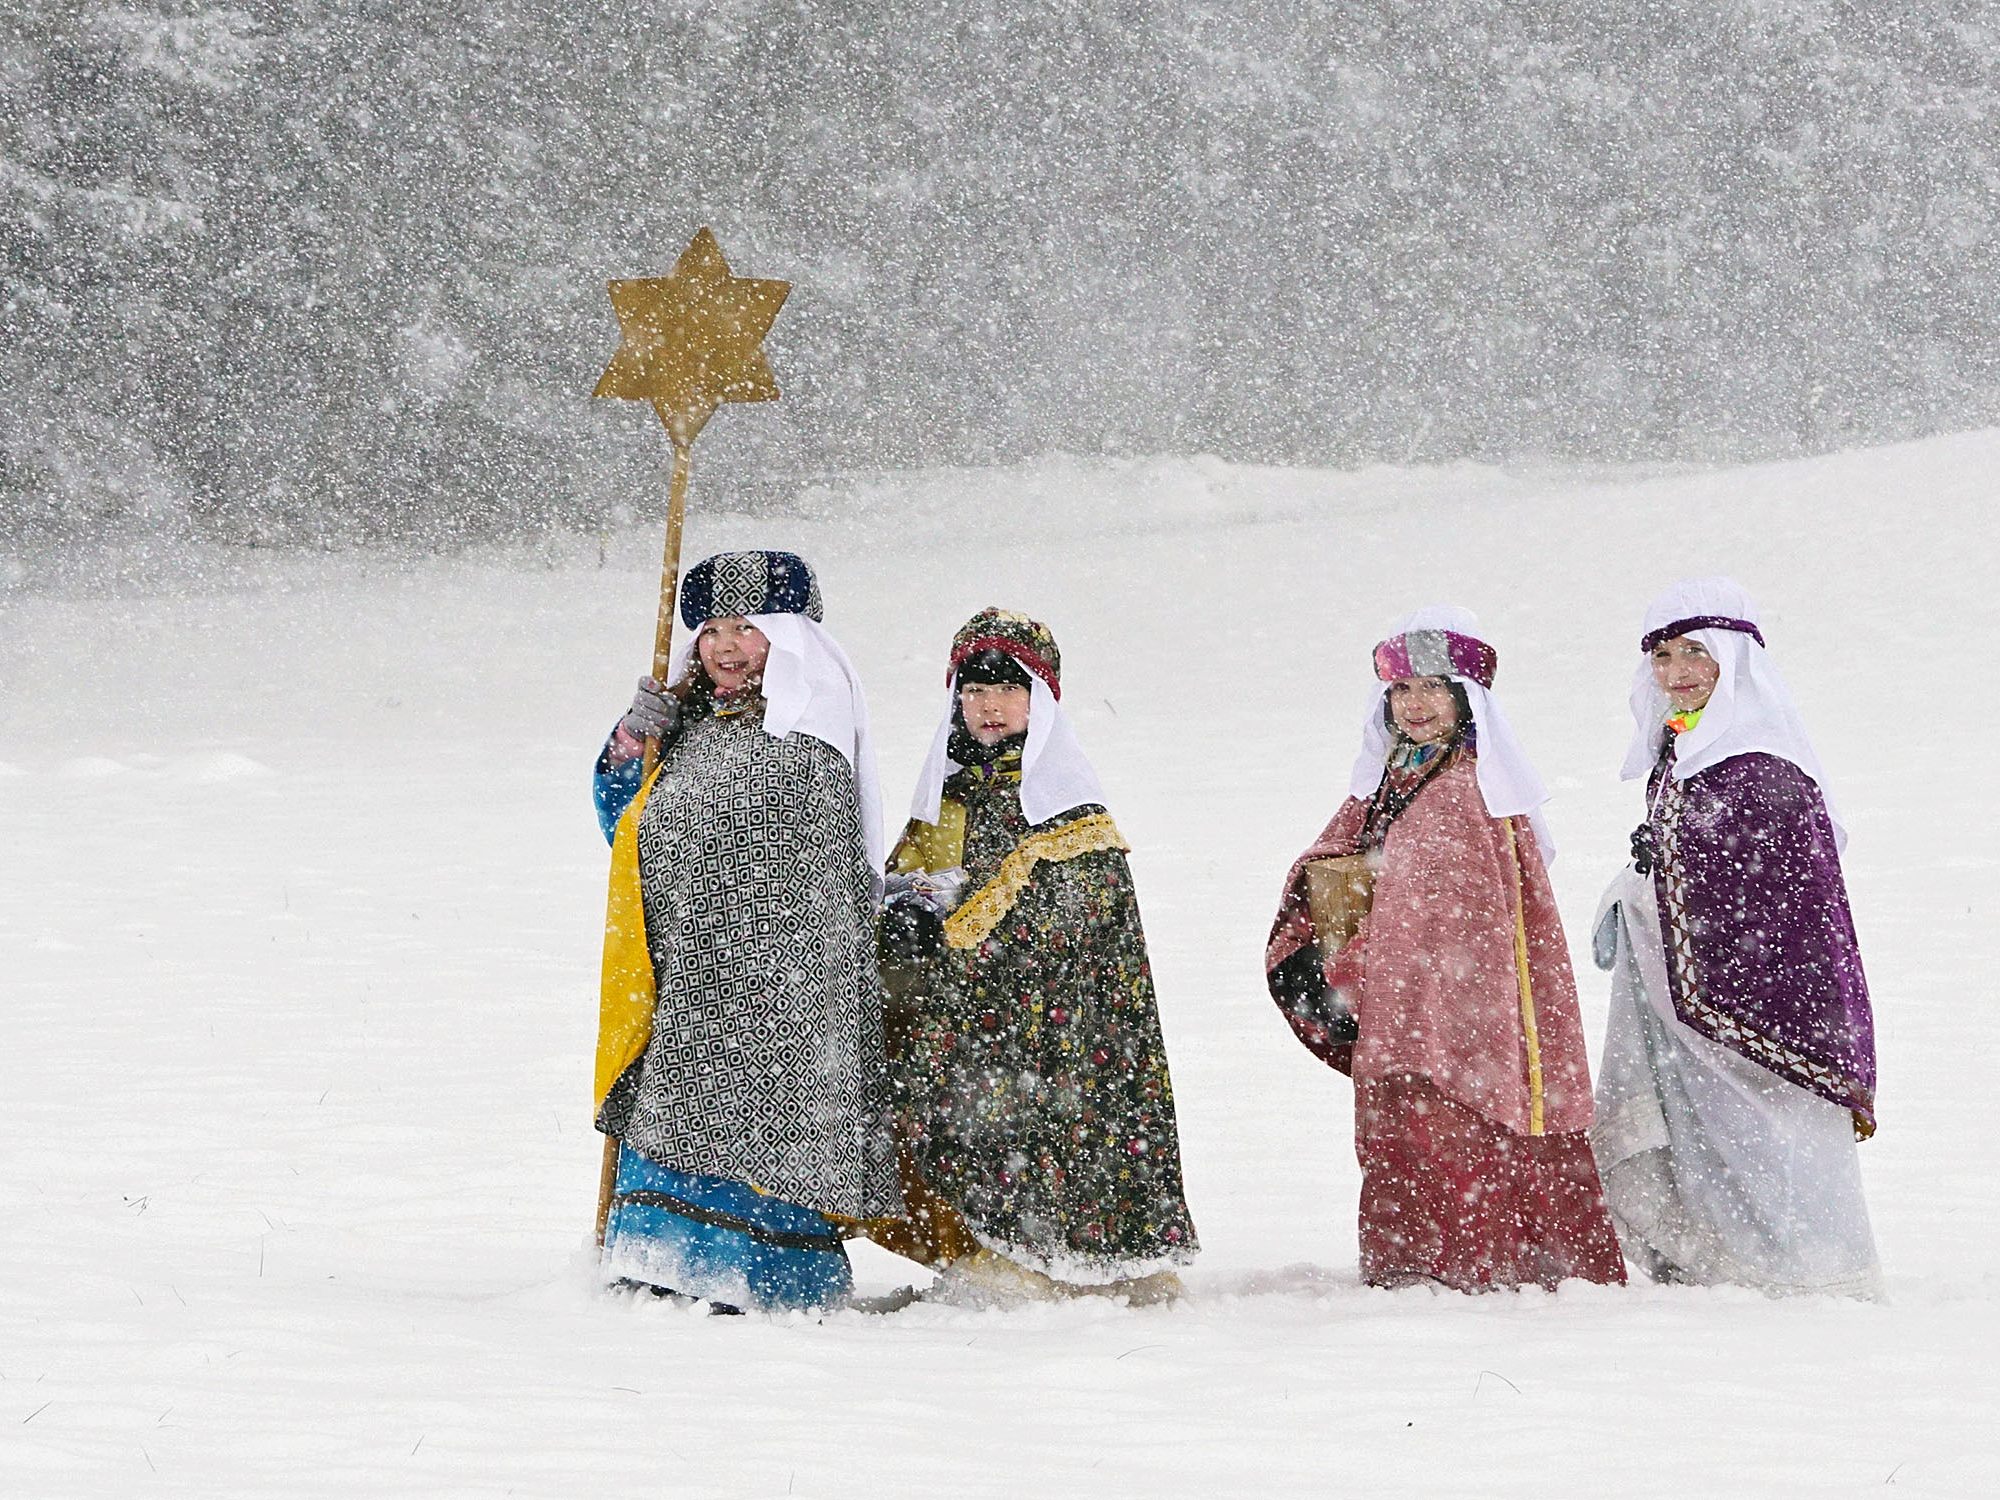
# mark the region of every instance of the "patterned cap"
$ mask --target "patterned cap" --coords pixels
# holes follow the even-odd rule
[[[1042,680],[1060,700],[1060,654],[1053,636],[1047,627],[1023,614],[989,607],[974,615],[954,636],[946,680],[953,681],[960,665],[971,655],[987,649],[1002,651]]]
[[[735,616],[787,613],[802,614],[815,621],[823,620],[823,603],[817,580],[807,563],[795,554],[782,551],[745,551],[713,555],[689,569],[680,590],[680,615],[687,627],[694,630],[710,620]]]
[[[1378,644],[1372,652],[1376,676],[1386,683],[1419,676],[1462,676],[1491,689],[1497,668],[1497,654],[1491,646],[1473,636],[1443,629],[1421,629],[1404,632]]]

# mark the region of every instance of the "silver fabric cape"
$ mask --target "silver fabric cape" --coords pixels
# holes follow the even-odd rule
[[[1604,895],[1594,933],[1594,958],[1612,977],[1609,1029],[1596,1092],[1597,1122],[1591,1132],[1607,1201],[1626,1255],[1655,1280],[1746,1285],[1774,1293],[1880,1294],[1881,1279],[1848,1111],[1759,1067],[1678,1021],[1669,996],[1654,883],[1628,866]]]
[[[696,720],[668,749],[638,826],[638,853],[646,926],[657,991],[654,1026],[622,1137],[633,1149],[676,1170],[727,1177],[824,1213],[860,1218],[901,1211],[888,1104],[870,867],[861,830],[854,772],[826,742],[801,732],[774,739],[754,712]]]

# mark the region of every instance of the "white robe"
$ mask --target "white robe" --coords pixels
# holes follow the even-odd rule
[[[1653,880],[1628,866],[1607,890],[1594,925],[1595,960],[1613,975],[1609,1028],[1596,1091],[1597,1121],[1591,1133],[1608,1205],[1627,1257],[1655,1280],[1748,1286],[1774,1293],[1880,1294],[1880,1270],[1863,1194],[1850,1112],[1773,1074],[1684,1025],[1672,1011]]]

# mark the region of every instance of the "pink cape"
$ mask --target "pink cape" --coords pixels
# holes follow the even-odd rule
[[[1371,909],[1356,939],[1326,968],[1329,982],[1345,991],[1358,1019],[1358,1040],[1344,1045],[1313,1019],[1285,1012],[1303,1043],[1363,1087],[1412,1076],[1426,1080],[1447,1098],[1516,1135],[1577,1133],[1588,1129],[1594,1115],[1588,1065],[1569,953],[1545,866],[1527,819],[1497,820],[1486,813],[1472,761],[1465,759],[1439,773],[1393,824],[1384,848]],[[1268,972],[1314,940],[1306,900],[1305,863],[1356,852],[1367,804],[1351,797],[1290,871],[1265,955]],[[1521,897],[1540,1071],[1541,1116],[1536,1130],[1526,1025],[1516,959],[1516,889]]]

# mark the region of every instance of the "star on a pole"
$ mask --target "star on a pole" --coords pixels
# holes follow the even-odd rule
[[[711,230],[699,229],[669,276],[610,281],[609,293],[623,339],[597,383],[592,396],[651,401],[677,450],[686,451],[720,403],[774,400],[781,394],[760,345],[791,288],[787,281],[734,277]]]

